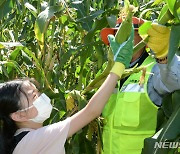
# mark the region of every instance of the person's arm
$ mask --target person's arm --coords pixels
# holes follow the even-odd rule
[[[115,63],[104,83],[103,83],[99,89],[93,96],[90,100],[86,107],[71,117],[70,128],[69,127],[68,137],[72,136],[75,133],[85,126],[93,120],[100,115],[105,105],[113,91],[117,83],[117,80],[120,78],[124,71],[125,67],[127,68],[129,65],[132,58],[133,50],[134,31],[132,27],[132,29],[131,34],[127,41],[123,42],[125,43],[120,44],[116,41],[114,36],[110,35],[108,37],[113,54]]]
[[[89,123],[94,119],[100,115],[105,105],[114,89],[117,83],[118,77],[119,79],[118,75],[114,74],[115,73],[110,73],[105,81],[99,89],[93,96],[90,100],[86,107],[84,108],[80,111],[71,117],[71,121],[69,130],[68,137],[72,136],[72,135],[85,126]]]
[[[158,93],[162,95],[173,92],[173,91],[178,90],[180,89],[180,57],[176,55],[175,55],[172,61],[168,67],[168,64],[159,62],[158,65],[159,71],[156,71],[158,72],[154,74],[153,79],[153,83],[154,87]]]
[[[156,67],[156,69],[152,78],[154,88],[159,94],[164,95],[164,94],[172,92],[178,89],[180,89],[180,78],[179,71],[180,73],[179,65],[180,61],[179,57],[175,55],[174,59],[172,60],[170,64],[166,64],[168,63],[167,59],[168,53],[169,44],[170,30],[168,27],[161,25],[160,25],[156,23],[152,23],[151,27],[148,31],[149,38],[148,42],[148,46],[151,48],[155,55],[158,67]]]

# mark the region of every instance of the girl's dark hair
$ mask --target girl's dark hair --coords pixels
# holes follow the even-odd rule
[[[21,87],[23,82],[26,80],[27,81],[28,79],[23,80],[19,79],[17,80],[15,80],[3,83],[0,84],[0,153],[3,154],[8,154],[12,153],[12,142],[14,134],[18,128],[17,127],[14,121],[11,119],[10,114],[19,110],[21,106],[20,101],[20,94],[23,93],[25,94],[22,89]],[[30,82],[32,81],[30,80],[29,80]]]

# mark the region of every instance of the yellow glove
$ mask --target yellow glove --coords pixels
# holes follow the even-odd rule
[[[123,74],[125,69],[125,65],[120,62],[115,62],[110,72],[112,72],[117,75],[119,76],[120,79],[122,75]]]
[[[160,25],[156,23],[152,23],[152,27],[147,31],[149,32],[147,32],[149,36],[148,45],[153,51],[157,59],[158,58],[163,58],[167,56],[168,52],[169,45],[170,29],[168,27],[161,25]]]

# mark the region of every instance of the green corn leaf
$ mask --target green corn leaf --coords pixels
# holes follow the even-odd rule
[[[20,42],[0,42],[0,49],[5,48],[10,49],[14,47],[23,46]]]
[[[15,10],[13,13],[9,13],[9,15],[7,19],[3,22],[4,23],[0,25],[0,31],[3,30],[4,27],[8,25],[9,25],[9,24],[15,16],[16,14]],[[0,9],[1,9],[1,8],[0,7]],[[1,16],[1,15],[0,14],[0,16]]]
[[[11,52],[9,57],[11,60],[15,60],[18,55],[19,55],[20,51],[20,50],[21,49],[17,48]]]
[[[22,51],[26,53],[28,56],[34,60],[34,63],[38,70],[42,70],[42,68],[39,61],[36,57],[34,53],[33,51],[32,53],[32,51],[25,47],[20,47],[18,48],[22,49]]]
[[[153,10],[153,8],[148,8],[144,10],[140,13],[139,19],[140,18],[144,18],[142,17],[148,13],[148,12],[152,12]]]
[[[22,52],[22,56],[23,62],[27,64],[27,65],[31,65],[32,66],[33,62],[32,64],[32,59],[28,56],[30,55],[27,55],[23,50]]]
[[[52,6],[47,8],[39,14],[36,20],[34,28],[35,34],[35,36],[38,41],[41,48],[41,50],[44,46],[44,39],[45,33],[47,29],[51,18],[55,17],[55,13],[58,12],[62,11],[62,8],[59,6]]]
[[[82,17],[84,18],[80,18],[76,21],[79,22],[83,22],[83,23],[92,21],[92,20],[102,14],[104,11],[100,10],[93,12],[87,16]]]
[[[165,4],[161,11],[158,17],[158,23],[163,25],[167,23],[168,23],[169,20],[174,18],[169,10],[167,3],[166,6]]]
[[[27,2],[24,4],[26,8],[28,8],[31,13],[36,17],[37,17],[37,10],[34,6]]]
[[[103,49],[99,46],[97,46],[99,45],[95,46],[96,53],[98,62],[97,61],[98,65],[98,68],[99,70],[102,66],[103,62],[103,55],[104,57]]]
[[[3,49],[4,47],[0,42],[0,49]]]
[[[0,6],[1,8],[1,4],[2,6],[3,4],[5,1],[5,0],[1,0],[0,2]]]
[[[153,2],[152,6],[157,5],[158,5],[164,1],[162,0],[154,0],[154,4]]]
[[[179,140],[180,128],[179,118],[180,120],[180,105],[179,101],[180,97],[180,91],[176,91],[163,97],[162,106],[159,110],[158,113],[158,117],[160,116],[159,111],[162,111],[161,116],[162,114],[163,118],[161,118],[161,123],[160,127],[157,128],[160,129],[153,137],[146,139],[145,140],[145,145],[142,154],[175,154],[176,148],[172,149],[168,148],[159,148],[159,146],[155,146],[156,143],[171,142],[171,141],[176,142],[180,141]],[[159,117],[158,120],[160,120]]]
[[[91,46],[92,44],[92,40],[94,36],[98,29],[99,30],[100,30],[107,26],[108,23],[107,22],[106,17],[104,17],[100,19],[96,19],[94,23],[92,28],[85,37],[84,40],[85,44],[83,45],[87,46]],[[96,44],[97,43],[99,46],[99,42],[93,42]]]
[[[79,18],[84,18],[85,17],[87,13],[86,14],[87,8],[84,4],[83,1],[74,1],[73,3],[72,1],[71,7],[72,7],[77,9],[78,17]]]
[[[7,78],[9,78],[9,76],[6,68],[0,61],[0,65],[3,67],[1,67],[2,71]]]
[[[180,133],[180,125],[179,121],[180,117],[180,105],[179,101],[180,97],[180,92],[178,91],[177,91],[172,94],[172,104],[170,105],[173,105],[174,110],[166,124],[164,125],[163,129],[157,139],[159,141],[157,142],[162,142],[170,140],[171,141],[177,138]],[[161,149],[157,147],[156,147],[153,152],[153,154],[160,154],[160,152],[164,149]],[[162,101],[166,101],[166,99],[165,99]],[[170,94],[169,97],[171,97]],[[169,103],[171,103],[170,101]]]
[[[178,50],[178,48],[180,44],[180,34],[179,36],[180,32],[180,25],[173,25],[171,29],[170,39],[169,42],[169,46],[168,59],[168,63],[169,65],[172,60],[176,52],[180,52]]]
[[[0,61],[0,65],[4,65],[8,67],[13,67],[21,74],[26,77],[28,77],[26,75],[21,69],[19,65],[16,61],[10,60],[6,61]],[[8,74],[6,70],[6,75],[7,76],[8,76],[7,73]],[[11,70],[11,69],[10,68],[10,70]],[[5,73],[5,70],[4,71]]]
[[[38,73],[40,74],[42,78],[41,79],[42,82],[46,82],[45,83],[48,89],[49,87],[53,93],[54,92],[53,89],[52,90],[48,80],[47,79],[44,69],[43,70],[42,66],[40,62],[36,57],[34,53],[35,52],[33,52],[27,48],[26,47],[22,47],[24,48],[20,48],[28,55],[28,58],[31,58],[35,61],[33,62],[36,67],[37,67],[37,71],[41,71]]]
[[[4,17],[13,9],[14,5],[14,1],[12,0],[1,0],[0,3],[0,19],[1,21],[3,17]]]
[[[107,20],[110,27],[114,28],[116,26],[116,22],[117,18],[115,15],[110,15],[112,16],[107,17]]]
[[[138,31],[140,35],[147,35],[147,32],[149,28],[151,28],[152,21],[148,21],[144,23],[139,27]]]
[[[77,18],[76,22],[80,22],[84,30],[85,29],[86,31],[90,31],[92,29],[93,23],[93,19],[94,19],[103,13],[105,12],[102,10],[94,11],[90,11],[89,6],[88,8],[85,4],[85,2],[81,1],[74,1],[76,2],[72,2],[71,6],[76,9],[78,18]]]
[[[177,24],[179,24],[180,22],[180,0],[177,0],[175,5],[174,8],[174,16],[175,16],[177,20]]]
[[[77,51],[73,49],[69,49],[66,53],[63,54],[60,60],[61,60],[60,66],[63,67],[66,62],[68,62],[71,56],[75,54],[74,53]]]
[[[174,15],[174,10],[175,4],[177,0],[166,0],[168,7],[172,15],[173,13]]]

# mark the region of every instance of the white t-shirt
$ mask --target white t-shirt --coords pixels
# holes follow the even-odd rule
[[[70,125],[71,118],[67,118],[66,120],[62,121],[34,130],[30,130],[30,132],[22,138],[23,139],[19,142],[14,150],[13,154],[65,154],[65,150],[64,145],[67,138],[68,133]],[[17,132],[16,135],[18,134]]]

